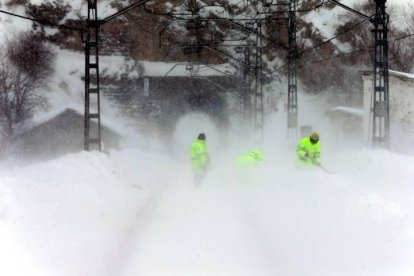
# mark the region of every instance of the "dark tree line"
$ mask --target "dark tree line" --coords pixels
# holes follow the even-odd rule
[[[4,156],[12,138],[18,129],[27,119],[31,118],[37,108],[45,107],[47,103],[44,91],[45,84],[48,77],[53,71],[53,63],[55,55],[42,41],[35,33],[23,33],[8,42],[4,48],[0,50],[0,134],[0,154]]]

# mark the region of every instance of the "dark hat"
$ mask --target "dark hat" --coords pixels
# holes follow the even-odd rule
[[[310,136],[310,141],[313,143],[317,143],[319,140],[319,134],[315,132],[313,132]]]
[[[205,134],[203,133],[201,133],[199,134],[197,139],[201,140],[205,140],[206,138]]]

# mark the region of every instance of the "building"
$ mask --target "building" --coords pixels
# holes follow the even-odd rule
[[[390,70],[389,73],[389,93],[390,123],[390,150],[403,153],[414,153],[414,119],[413,115],[414,109],[414,75]],[[372,107],[373,85],[373,80],[372,71],[362,71],[361,75],[363,79],[363,108],[364,112],[363,119],[363,138],[366,143],[369,144],[372,133],[372,117],[371,113]]]
[[[121,67],[118,72],[106,71],[101,78],[101,89],[105,97],[115,102],[124,116],[130,119],[144,120],[151,125],[159,125],[166,129],[173,129],[177,120],[185,114],[192,111],[206,113],[218,123],[224,123],[234,108],[230,107],[229,101],[240,103],[240,87],[241,83],[240,76],[236,75],[234,69],[227,65],[207,65],[184,63],[142,62],[130,64],[128,68]]]
[[[45,160],[59,157],[69,153],[75,153],[84,150],[84,115],[79,113],[72,109],[67,109],[52,116],[44,121],[26,129],[27,130],[15,136],[12,146],[11,155],[18,156],[27,159]],[[118,148],[121,135],[105,126],[101,126],[102,134],[102,141],[105,149]]]
[[[337,106],[328,110],[325,114],[327,115],[329,119],[330,139],[335,142],[336,141],[341,141],[341,148],[360,148],[364,146],[363,139],[363,123],[364,111],[361,109],[350,107],[341,106]]]

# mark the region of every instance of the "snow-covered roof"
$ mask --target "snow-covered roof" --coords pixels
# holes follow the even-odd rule
[[[327,113],[331,113],[336,112],[353,115],[360,117],[363,117],[364,115],[364,110],[362,109],[350,107],[342,106],[339,106],[332,108],[327,111]]]
[[[414,80],[414,74],[407,73],[393,70],[389,70],[389,75],[391,76],[402,77],[407,79]],[[365,71],[360,71],[360,74],[363,76],[370,76],[372,75],[372,71],[370,70],[363,70]]]
[[[113,75],[119,73],[128,73],[130,77],[146,76],[149,77],[182,76],[223,76],[233,74],[235,73],[235,69],[228,64],[202,64],[177,62],[173,63],[146,61],[141,61],[137,62],[132,60],[128,60],[122,56],[102,56],[100,58],[101,72],[105,75]],[[139,69],[133,69],[138,66],[142,67],[142,72],[139,72]]]
[[[30,122],[24,126],[23,132],[25,132],[40,125],[52,120],[62,114],[69,111],[82,117],[84,116],[84,110],[79,109],[79,106],[73,105],[69,105],[64,107],[55,109],[48,112],[40,113],[36,114]],[[116,121],[116,118],[111,118],[103,114],[101,122],[101,125],[110,129],[115,133],[119,135],[126,135],[126,132],[120,124],[120,123]]]
[[[414,79],[414,74],[411,74],[397,71],[391,70],[389,70],[389,74],[391,74],[397,76],[405,77],[410,79]]]
[[[235,69],[226,64],[214,65],[200,65],[188,63],[174,63],[156,62],[152,62],[144,61],[140,63],[142,63],[145,69],[144,76],[192,76],[190,75],[199,76],[222,76],[234,73]]]

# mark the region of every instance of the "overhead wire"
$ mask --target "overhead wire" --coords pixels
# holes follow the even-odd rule
[[[2,10],[0,10],[0,13],[4,13],[5,14],[23,19],[28,20],[35,22],[52,27],[56,27],[74,30],[79,31],[83,31],[86,29],[74,27],[71,26],[54,23],[50,21],[43,19],[37,19],[21,15]]]
[[[372,49],[376,46],[369,46],[371,47],[361,48],[348,52],[341,53],[335,54],[325,58],[317,59],[305,62],[298,64],[298,67],[303,67],[310,64],[320,63],[326,61],[357,53],[367,51]],[[407,34],[394,39],[394,40],[390,41],[390,42],[394,42],[400,40],[412,37],[414,37],[414,33],[410,34]],[[284,65],[272,71],[267,73],[268,74],[272,74],[278,72],[282,72],[286,70],[287,64]]]
[[[302,3],[299,3],[298,2],[297,7],[300,6],[307,4],[315,0],[309,0],[307,1],[302,1]],[[325,2],[325,0],[322,0],[322,2]]]
[[[322,5],[327,4],[326,0],[320,0],[323,1],[311,9],[303,10],[296,10],[297,13],[301,13],[310,12],[319,9]],[[268,14],[285,14],[289,11],[283,10],[285,11],[278,11],[268,12]],[[296,7],[310,2],[314,0],[310,0],[310,1],[300,4],[296,5]],[[287,3],[286,5],[288,5]]]
[[[373,49],[376,46],[369,46],[371,47],[361,48],[357,49],[350,52],[348,52],[336,54],[326,58],[315,60],[306,62],[300,65],[304,65],[322,62],[325,61],[340,57],[352,54],[369,50]],[[393,40],[388,42],[393,42],[411,37],[413,37],[414,36],[414,32],[413,34],[404,35]]]
[[[133,9],[142,5],[151,0],[142,0],[138,2],[130,5],[109,16],[108,16],[102,20],[102,24],[110,21],[128,12]]]
[[[320,8],[324,5],[328,3],[326,0],[321,0],[323,1],[314,7],[314,8],[306,10],[298,10],[295,12],[300,13],[304,13],[314,11]],[[307,3],[311,2],[309,1],[307,2],[305,3]]]
[[[359,26],[368,21],[368,19],[365,19],[354,25],[350,28],[324,41],[310,48],[306,49],[299,53],[299,55],[306,53],[321,47],[322,46],[332,41],[333,40],[338,38],[346,34],[355,29]]]
[[[344,56],[350,55],[353,54],[360,52],[363,52],[371,49],[375,47],[373,46],[369,46],[371,47],[357,49],[350,52],[339,53],[322,59],[318,59],[305,62],[298,65],[298,67],[302,67],[306,65],[323,62]]]
[[[48,20],[42,19],[37,19],[17,14],[2,10],[0,10],[0,13],[3,13],[12,16],[36,22],[45,25],[75,30],[80,31],[84,31],[85,29],[78,28],[66,25],[65,25],[54,23]],[[142,5],[152,0],[142,0],[138,2],[128,6],[109,16],[101,20],[102,24],[114,19],[133,9]]]
[[[410,34],[404,35],[393,40],[394,42],[400,40],[414,36],[414,33]]]
[[[8,15],[35,22],[52,27],[56,27],[79,31],[83,31],[86,29],[60,24],[54,23],[50,21],[43,19],[37,19],[17,14],[3,10],[0,10],[0,12]],[[327,40],[301,52],[301,54],[314,50],[335,39],[351,31],[366,22],[369,19],[364,19],[347,30]],[[373,46],[370,47],[356,50],[350,52],[337,54],[330,57],[307,62],[297,66],[302,66],[313,63],[321,62],[332,59],[347,55],[353,54],[359,52],[368,50],[373,48]],[[115,18],[127,12],[132,9],[145,3],[150,0],[143,0],[130,6],[129,6],[114,14],[105,18],[103,21],[106,22]],[[392,41],[394,42],[414,36],[414,32],[413,34],[408,34],[397,38]],[[323,2],[311,9],[314,10],[327,2],[324,0],[321,1]],[[283,66],[267,74],[272,73],[282,70],[286,66]],[[309,0],[296,5],[300,6],[311,2],[313,0]],[[175,18],[170,14],[163,14],[161,15],[168,16]]]

